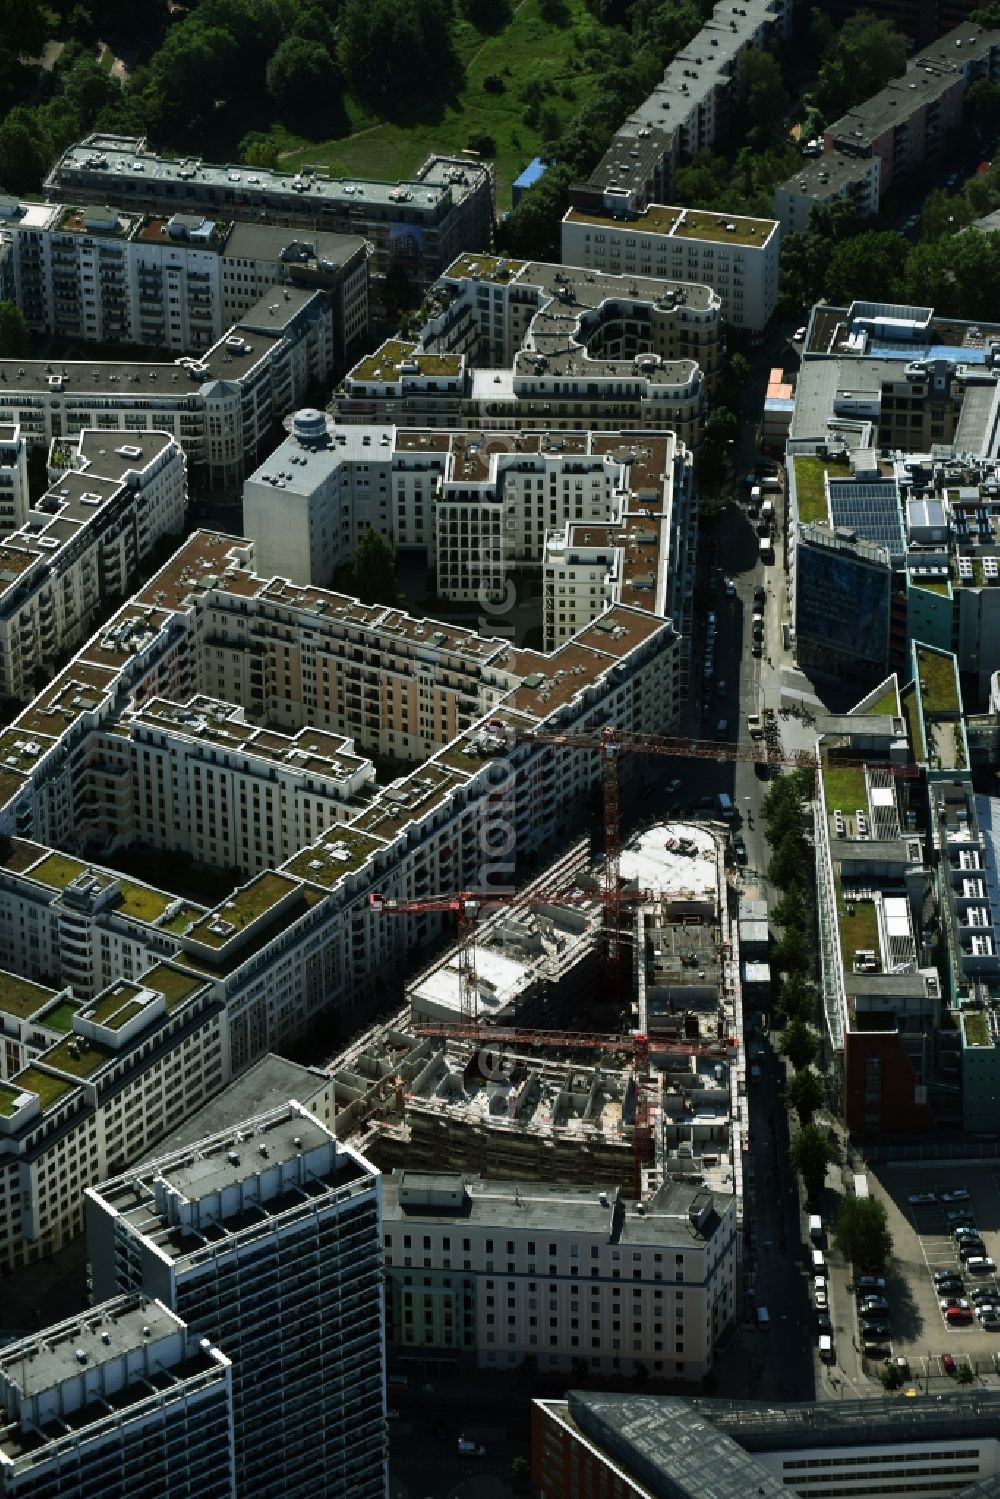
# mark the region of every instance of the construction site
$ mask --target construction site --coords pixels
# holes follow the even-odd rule
[[[670,1178],[741,1195],[740,1139],[746,1123],[737,922],[729,917],[724,859],[727,829],[702,822],[649,825],[620,848],[614,908],[617,931],[609,942],[605,873],[581,842],[514,896],[455,897],[434,907],[455,911],[459,940],[406,985],[407,1005],[388,1021],[372,1028],[326,1065],[334,1080],[335,1130],[383,1168],[451,1170],[508,1180],[618,1183],[628,1195],[645,1197]],[[409,907],[385,903],[386,915]]]

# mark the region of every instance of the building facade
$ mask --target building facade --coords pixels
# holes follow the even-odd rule
[[[734,1318],[736,1249],[735,1199],[673,1183],[660,1189],[639,1210],[615,1191],[466,1179],[459,1175],[403,1171],[384,1178],[383,1201],[388,1345],[400,1356],[443,1355],[460,1366],[503,1369],[536,1359],[539,1371],[568,1371],[579,1360],[605,1375],[632,1375],[640,1365],[662,1376],[699,1378],[712,1367],[715,1343]]]
[[[233,1461],[233,1398],[231,1361],[159,1302],[133,1293],[107,1300],[83,1317],[65,1321],[4,1347],[0,1362],[0,1494],[16,1499],[81,1499],[94,1494],[152,1499],[181,1494],[197,1499],[219,1499],[236,1494]]]
[[[706,391],[720,366],[721,298],[707,286],[598,272],[490,256],[464,256],[450,266],[426,300],[427,319],[416,344],[392,339],[350,369],[334,402],[337,415],[344,422],[391,422],[399,426],[469,426],[518,433],[522,427],[539,426],[554,431],[592,428],[674,430],[689,447],[697,444],[706,407]]]
[[[311,170],[297,172],[210,164],[199,158],[171,159],[149,150],[144,138],[95,133],[64,151],[44,184],[50,199],[108,202],[132,212],[204,214],[227,220],[249,220],[362,237],[372,245],[373,271],[382,277],[391,266],[402,268],[418,286],[426,286],[463,250],[488,250],[492,242],[494,210],[492,168],[473,157],[430,156],[408,182],[332,178]]]
[[[0,536],[18,531],[27,519],[29,507],[29,491],[27,469],[27,443],[17,423],[2,423],[0,427]]]
[[[709,286],[720,296],[722,320],[738,329],[760,332],[772,316],[777,302],[780,225],[775,221],[649,203],[641,212],[623,212],[620,202],[612,194],[606,206],[587,210],[570,207],[562,219],[561,253],[564,264],[631,276],[637,273]]]
[[[49,446],[54,438],[74,437],[86,427],[109,433],[169,432],[184,449],[191,480],[201,487],[236,490],[258,459],[281,419],[301,404],[311,386],[328,381],[334,366],[335,340],[331,308],[326,293],[288,285],[275,290],[202,355],[183,355],[175,362],[84,361],[0,360],[0,424],[17,425],[29,446]]]
[[[379,1178],[373,1168],[294,1101],[286,1107],[87,1192],[88,1251],[95,1297],[135,1290],[164,1302],[200,1336],[217,1341],[232,1362],[234,1464],[237,1493],[267,1496],[343,1495],[343,1499],[384,1499],[387,1485],[383,1303],[381,1278]]]

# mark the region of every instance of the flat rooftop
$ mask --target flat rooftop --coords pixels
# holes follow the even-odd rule
[[[599,1188],[540,1182],[511,1182],[462,1176],[458,1173],[396,1170],[382,1177],[383,1217],[386,1222],[478,1223],[498,1228],[513,1227],[575,1231],[604,1239],[609,1244],[691,1247],[707,1242],[718,1225],[719,1216],[711,1193],[679,1183],[668,1183],[643,1204],[643,1213]],[[692,1205],[710,1208],[700,1230],[692,1219]],[[464,1187],[461,1199],[451,1210],[440,1201],[443,1195],[457,1192]]]
[[[45,188],[57,196],[76,183],[93,182],[128,183],[138,200],[151,196],[160,184],[173,183],[176,202],[198,195],[199,191],[221,190],[222,207],[249,209],[282,199],[295,205],[299,213],[307,212],[309,204],[337,203],[362,215],[366,205],[387,209],[405,205],[408,213],[432,212],[447,203],[461,201],[487,181],[487,168],[464,158],[431,155],[413,177],[396,182],[361,178],[333,178],[311,167],[295,173],[241,164],[211,164],[196,156],[170,160],[147,149],[145,139],[97,132],[66,150],[48,175]]]
[[[675,238],[758,247],[766,243],[777,230],[777,220],[718,213],[702,209],[691,209],[669,205],[651,204],[641,211],[632,213],[589,211],[571,207],[564,216],[564,222],[588,224],[600,227],[616,225],[620,230]]]
[[[303,1109],[287,1104],[272,1114],[252,1120],[252,1135],[245,1127],[197,1142],[173,1154],[151,1159],[97,1190],[101,1198],[118,1213],[132,1234],[147,1241],[169,1259],[177,1261],[220,1243],[233,1248],[240,1234],[250,1238],[285,1214],[293,1218],[321,1198],[370,1189],[375,1178],[366,1161],[335,1141],[328,1130]]]

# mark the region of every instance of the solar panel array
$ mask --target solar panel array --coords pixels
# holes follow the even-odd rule
[[[864,539],[885,547],[893,554],[906,553],[906,539],[898,489],[894,480],[842,480],[830,479],[829,484],[831,516],[834,526],[852,530]]]

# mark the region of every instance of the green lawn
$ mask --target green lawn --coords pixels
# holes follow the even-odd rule
[[[270,909],[291,891],[300,888],[297,882],[283,875],[270,871],[262,874],[223,903],[189,934],[192,938],[209,946],[220,947],[236,933],[218,935],[209,929],[215,919],[228,923],[239,931],[245,928]]]
[[[932,579],[923,579],[913,585],[926,591],[942,595],[948,595],[950,591],[950,586],[946,580]]]
[[[958,712],[960,706],[953,657],[949,654],[935,652],[918,647],[916,653],[917,671],[921,687],[923,705],[925,716]]]
[[[182,972],[165,964],[158,964],[139,976],[138,982],[142,986],[162,992],[165,996],[167,1012],[172,1011],[203,986],[204,981],[189,973]]]
[[[878,958],[880,951],[875,903],[871,902],[852,902],[853,914],[849,914],[841,891],[838,885],[837,900],[844,968],[847,973],[853,972],[854,955],[856,951],[873,950]]]
[[[42,1060],[57,1070],[81,1079],[88,1078],[101,1069],[107,1061],[115,1056],[114,1051],[88,1038],[69,1036],[43,1054]],[[72,1055],[71,1048],[78,1054]]]
[[[173,897],[160,891],[150,889],[121,880],[121,903],[118,908],[119,913],[150,924],[156,921],[172,903]]]
[[[16,1092],[19,1088],[39,1095],[42,1111],[63,1097],[74,1086],[66,1080],[52,1076],[34,1067],[29,1067],[15,1076],[9,1084]]]
[[[975,1046],[984,1047],[990,1045],[990,1039],[989,1028],[985,1013],[978,1011],[965,1011],[962,1016],[967,1046]]]
[[[160,929],[166,931],[177,934],[181,933],[193,922],[205,914],[204,908],[186,904],[178,912],[167,921],[162,923]]]
[[[871,705],[867,711],[868,716],[875,716],[896,715],[898,711],[896,686],[890,684]]]
[[[80,1002],[73,1000],[64,1000],[55,1006],[44,1015],[41,1022],[46,1028],[66,1033],[71,1029],[73,1019],[80,1008]]]
[[[75,878],[86,870],[86,865],[64,855],[54,852],[44,859],[30,871],[30,877],[54,888],[63,889]]]
[[[825,459],[800,457],[794,460],[795,482],[799,521],[805,523],[819,521],[825,522],[829,519],[824,486],[824,473],[836,478],[844,477],[849,478],[852,472],[850,465]]]
[[[565,122],[587,102],[593,77],[581,65],[581,38],[596,28],[583,0],[565,0],[569,23],[561,27],[542,20],[536,0],[521,0],[510,25],[498,36],[483,36],[462,19],[456,20],[454,33],[457,49],[467,69],[463,88],[455,98],[430,97],[424,109],[412,111],[406,123],[380,122],[349,97],[345,102],[353,134],[338,140],[311,143],[277,125],[269,133],[281,150],[281,169],[295,170],[308,165],[320,166],[335,175],[394,180],[409,177],[433,150],[448,154],[462,151],[473,132],[490,134],[496,143],[496,188],[498,212],[510,207],[511,183],[542,147],[541,135],[522,120],[526,108],[519,96],[523,87],[533,79],[552,89],[543,102]],[[488,74],[500,74],[506,87],[500,95],[485,92],[482,81]],[[427,79],[429,93],[434,80]]]
[[[4,1012],[25,1020],[53,997],[53,990],[9,972],[0,972],[0,1012]]]
[[[839,809],[850,816],[859,808],[867,812],[868,804],[864,772],[860,766],[835,765],[824,759],[823,772],[824,789],[828,813],[832,813],[834,809]]]

